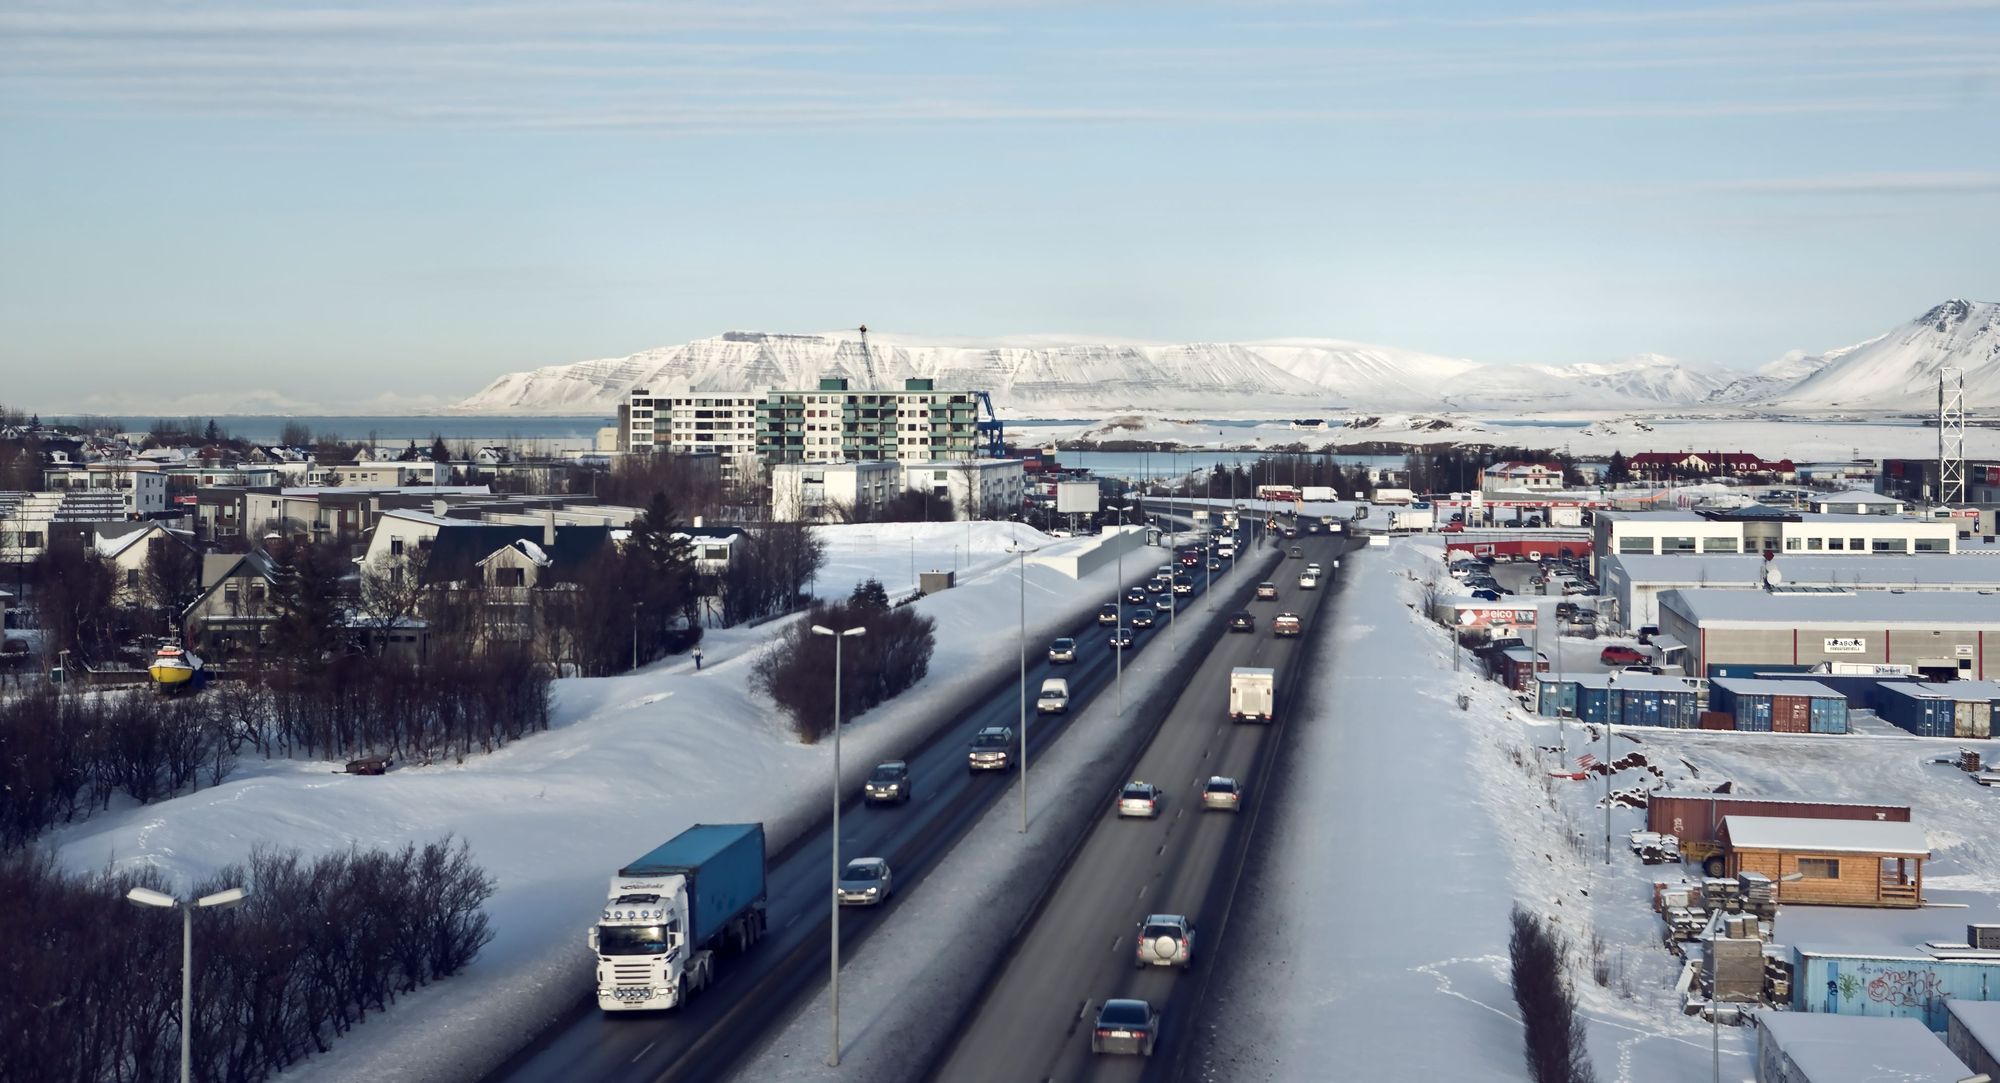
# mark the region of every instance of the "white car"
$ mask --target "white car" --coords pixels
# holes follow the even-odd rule
[[[1308,571],[1300,575],[1298,582],[1299,588],[1307,590],[1317,589],[1318,576],[1315,572]]]
[[[1121,790],[1117,811],[1119,817],[1157,818],[1160,810],[1160,790],[1156,785],[1135,779]]]
[[[879,905],[888,899],[893,889],[892,873],[886,860],[876,857],[865,857],[849,861],[841,873],[838,885],[838,900],[841,905]]]

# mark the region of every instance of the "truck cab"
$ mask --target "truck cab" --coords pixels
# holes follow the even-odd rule
[[[1068,681],[1063,678],[1046,678],[1043,683],[1037,699],[1037,710],[1038,714],[1066,713],[1070,696]]]

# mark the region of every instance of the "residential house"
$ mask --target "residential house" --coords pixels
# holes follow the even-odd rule
[[[477,638],[474,647],[497,641],[540,642],[546,600],[551,593],[574,587],[586,568],[611,545],[611,528],[584,526],[559,527],[548,523],[536,527],[453,521],[442,523],[431,538],[421,575],[423,584],[434,590],[478,590],[481,618],[466,630]],[[553,654],[561,648],[546,644]]]
[[[186,531],[170,529],[157,521],[99,524],[95,529],[93,541],[95,551],[112,571],[115,587],[114,603],[123,606],[142,605],[145,601],[144,575],[146,566],[152,556],[154,544],[183,546],[189,552],[197,551],[192,536]]]
[[[122,505],[122,518],[133,519],[162,516],[168,511],[166,475],[158,463],[131,459],[50,466],[44,470],[44,482],[49,490],[107,492],[118,496]]]
[[[203,591],[185,615],[185,641],[204,657],[213,659],[257,653],[267,642],[278,615],[272,597],[276,576],[273,560],[260,550],[239,554],[205,554],[203,562]]]
[[[1681,452],[1644,452],[1633,455],[1627,462],[1628,469],[1634,477],[1654,479],[1694,476],[1736,476],[1756,474],[1769,474],[1784,480],[1796,478],[1796,467],[1790,459],[1768,460],[1747,452],[1685,451]]]
[[[450,482],[450,467],[448,463],[433,462],[427,459],[408,461],[369,461],[358,459],[352,463],[334,465],[329,482],[341,486],[399,487],[424,485],[443,486]]]

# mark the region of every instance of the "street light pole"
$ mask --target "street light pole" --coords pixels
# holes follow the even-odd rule
[[[192,989],[192,914],[196,908],[225,909],[239,904],[250,896],[249,888],[237,887],[218,892],[184,903],[172,896],[151,889],[134,887],[127,892],[127,899],[135,904],[158,908],[179,909],[183,912],[183,964],[180,1024],[180,1083],[189,1083],[191,1075]]]
[[[636,671],[639,666],[639,615],[642,602],[634,602],[632,607],[633,611],[632,638],[632,670]]]
[[[841,793],[840,768],[840,739],[842,696],[842,639],[865,634],[865,627],[855,627],[837,632],[824,626],[812,625],[811,634],[834,637],[836,652],[833,740],[832,853],[830,894],[831,916],[830,1003],[832,1026],[828,1066],[838,1067],[840,1050],[839,1007],[840,920],[838,887],[840,875],[840,815]]]
[[[1607,678],[1607,697],[1605,719],[1605,782],[1604,815],[1605,827],[1604,864],[1608,866],[1611,861],[1611,783],[1615,754],[1612,747],[1612,691],[1616,685],[1616,673]]]

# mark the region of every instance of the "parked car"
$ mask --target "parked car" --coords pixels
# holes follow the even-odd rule
[[[1069,637],[1062,637],[1054,640],[1048,650],[1048,659],[1050,663],[1055,664],[1074,663],[1076,659],[1076,643],[1074,639]]]
[[[1148,1056],[1152,1054],[1158,1036],[1159,1014],[1147,1001],[1134,999],[1109,999],[1104,1002],[1091,1033],[1091,1050],[1093,1054],[1134,1054]]]
[[[1105,603],[1099,609],[1097,620],[1098,625],[1114,625],[1118,623],[1119,615],[1119,606],[1114,603]]]
[[[879,905],[887,901],[893,890],[892,872],[886,860],[878,857],[864,857],[849,861],[841,873],[837,888],[839,905]]]
[[[1230,617],[1228,627],[1229,632],[1254,632],[1254,618],[1248,611],[1240,611]]]
[[[1612,645],[1604,648],[1600,654],[1600,663],[1607,665],[1626,665],[1643,664],[1647,662],[1647,655],[1633,647],[1622,645]]]
[[[1133,631],[1128,627],[1121,626],[1113,630],[1109,638],[1109,645],[1116,650],[1123,650],[1131,647],[1135,641]]]
[[[1279,638],[1299,637],[1302,633],[1302,621],[1298,614],[1292,613],[1282,613],[1274,617],[1272,629],[1274,637]]]
[[[1242,796],[1241,787],[1235,779],[1224,776],[1212,776],[1207,780],[1203,790],[1203,808],[1233,811],[1239,810]]]
[[[1137,629],[1154,627],[1156,619],[1155,611],[1149,608],[1140,608],[1134,610],[1128,617],[1131,627]]]
[[[1135,943],[1134,965],[1137,970],[1150,966],[1177,966],[1184,970],[1191,968],[1193,954],[1194,924],[1186,915],[1172,914],[1149,914],[1139,925]]]
[[[1255,589],[1254,596],[1256,600],[1275,600],[1277,596],[1277,589],[1274,583],[1268,581],[1259,583]]]
[[[1001,770],[1011,767],[1011,758],[1014,745],[1014,734],[1011,727],[1003,726],[984,727],[975,735],[968,756],[968,771]]]
[[[1156,818],[1159,814],[1161,793],[1156,785],[1138,779],[1126,784],[1121,791],[1117,806],[1117,816],[1122,817]]]
[[[907,803],[912,797],[912,787],[909,767],[906,761],[896,760],[881,763],[876,766],[864,784],[864,799],[869,804],[894,802],[900,804]]]
[[[1500,594],[1495,590],[1486,588],[1482,588],[1471,591],[1471,597],[1480,600],[1492,601],[1496,602],[1500,600]]]

